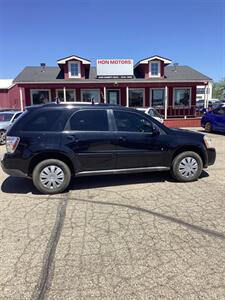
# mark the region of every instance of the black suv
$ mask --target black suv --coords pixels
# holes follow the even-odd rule
[[[138,172],[161,171],[170,170],[173,177],[179,181],[187,182],[197,180],[203,169],[214,163],[216,155],[215,149],[211,147],[210,141],[206,135],[189,131],[168,128],[144,113],[134,109],[118,106],[99,104],[84,105],[80,104],[69,105],[63,104],[49,104],[36,107],[29,107],[7,132],[6,152],[1,163],[4,171],[8,174],[14,176],[24,176],[32,178],[34,184],[39,191],[50,194],[62,192],[68,187],[72,175],[77,176],[112,174]]]

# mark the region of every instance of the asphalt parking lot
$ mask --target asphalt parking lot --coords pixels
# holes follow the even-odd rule
[[[216,164],[203,173],[199,181],[192,183],[178,183],[173,181],[167,173],[157,173],[80,178],[72,183],[69,192],[61,195],[46,196],[38,194],[29,180],[9,177],[0,170],[1,189],[0,194],[0,299],[14,300],[25,299],[147,299],[225,299],[225,135],[210,134],[217,151],[217,159]],[[5,148],[0,146],[0,156]]]

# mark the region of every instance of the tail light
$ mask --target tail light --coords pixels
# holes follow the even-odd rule
[[[7,136],[6,139],[6,149],[8,153],[14,153],[19,143],[20,139],[19,137]]]

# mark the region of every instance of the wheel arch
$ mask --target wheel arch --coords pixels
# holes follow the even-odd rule
[[[66,154],[58,152],[59,153],[52,151],[47,151],[49,152],[40,153],[33,157],[29,164],[29,169],[28,173],[30,177],[31,176],[34,169],[37,164],[42,161],[46,159],[57,159],[62,161],[67,164],[71,171],[71,174],[75,175],[75,170],[72,161]]]
[[[197,146],[187,145],[180,147],[177,149],[175,151],[172,156],[172,164],[176,156],[180,154],[181,153],[188,151],[191,151],[196,153],[200,156],[202,160],[203,166],[206,166],[207,164],[207,159],[205,153],[202,148],[198,147],[199,146]]]

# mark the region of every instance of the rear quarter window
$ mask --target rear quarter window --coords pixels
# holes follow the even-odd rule
[[[64,127],[66,122],[66,118],[61,110],[46,110],[48,111],[43,111],[35,112],[35,114],[31,114],[30,118],[27,119],[24,123],[21,129],[23,131],[29,132],[42,131],[62,131]]]

